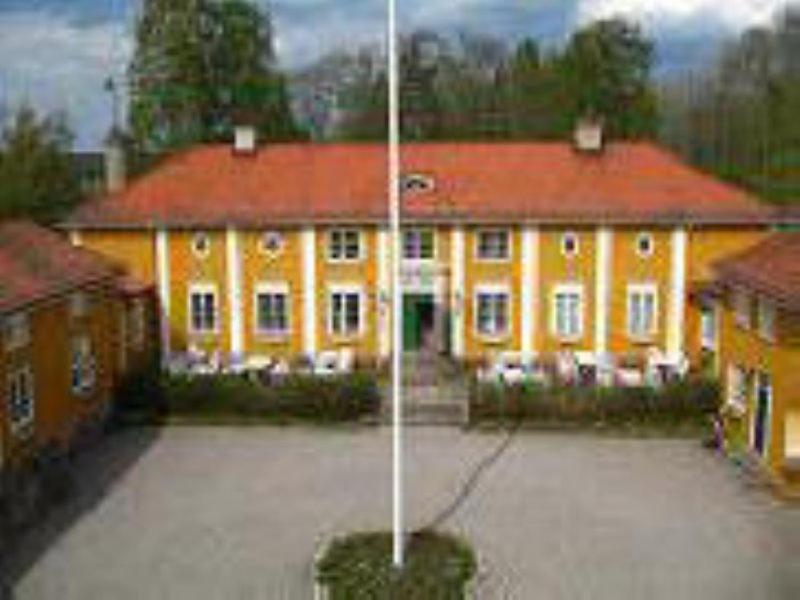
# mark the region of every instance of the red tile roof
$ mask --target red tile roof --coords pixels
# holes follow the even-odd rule
[[[549,221],[673,222],[686,221],[722,223],[768,221],[773,213],[747,193],[685,165],[671,153],[651,143],[614,143],[598,156],[578,153],[567,143],[441,143],[405,144],[402,149],[403,172],[432,175],[436,189],[407,196],[404,205],[405,216],[412,219],[527,220]],[[234,155],[229,145],[199,146],[165,160],[159,167],[130,184],[124,191],[83,207],[69,220],[72,225],[111,227],[166,225],[257,225],[278,222],[357,220],[382,220],[386,218],[386,146],[381,144],[268,144],[251,156]]]
[[[119,271],[93,252],[72,247],[60,234],[28,222],[18,221],[0,222],[0,313],[12,311],[47,298],[70,292],[84,286],[111,280]]]
[[[786,232],[774,234],[759,244],[752,248],[720,261],[714,267],[722,281],[729,284],[740,285],[774,298],[789,307],[800,310],[800,232]]]

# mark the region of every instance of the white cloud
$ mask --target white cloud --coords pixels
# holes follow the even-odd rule
[[[596,19],[620,15],[634,18],[645,25],[650,27],[679,24],[700,19],[712,19],[733,30],[740,30],[752,25],[768,23],[780,7],[785,6],[786,0],[580,0],[576,12],[578,22],[583,23]]]
[[[24,100],[43,112],[66,110],[73,128],[79,135],[77,142],[79,147],[96,146],[109,127],[111,118],[109,98],[103,92],[103,82],[110,74],[121,80],[132,46],[125,24],[108,22],[79,26],[72,24],[67,18],[46,12],[6,13],[0,20],[0,56],[4,57],[0,64],[0,103],[12,108]]]

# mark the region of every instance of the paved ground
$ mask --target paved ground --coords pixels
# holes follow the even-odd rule
[[[507,446],[501,434],[461,433],[453,429],[414,429],[408,438],[409,519],[416,527],[444,517],[443,527],[467,534],[480,553],[483,565],[482,598],[548,599],[553,598],[800,599],[800,510],[781,507],[761,491],[749,488],[726,463],[692,442],[613,439],[580,435],[519,433]],[[85,465],[91,473],[89,491],[59,513],[27,545],[15,562],[16,599],[310,599],[310,563],[315,544],[338,531],[386,526],[390,519],[389,430],[340,431],[300,429],[170,429],[160,432],[131,432],[109,441]]]

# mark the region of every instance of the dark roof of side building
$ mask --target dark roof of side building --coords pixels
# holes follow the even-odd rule
[[[121,273],[116,267],[93,252],[74,247],[59,233],[26,221],[0,222],[0,313],[10,312],[49,298],[58,296],[89,285],[112,282]]]
[[[421,174],[429,178],[433,186],[404,196],[404,218],[419,221],[571,222],[756,224],[773,221],[774,211],[743,190],[686,165],[669,151],[649,142],[620,142],[607,145],[600,154],[578,153],[571,144],[559,142],[506,142],[498,143],[405,143],[401,150],[403,174]],[[229,145],[202,145],[174,155],[117,193],[84,205],[67,221],[66,226],[109,228],[121,227],[259,225],[284,223],[386,221],[387,146],[375,143],[351,144],[266,144],[251,155],[235,154]]]
[[[792,309],[800,310],[800,232],[780,232],[772,235],[754,247],[720,261],[714,267],[722,282],[742,286],[770,297],[778,301],[783,305]]]

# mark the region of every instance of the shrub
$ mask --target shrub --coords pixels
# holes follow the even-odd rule
[[[330,599],[369,598],[390,598],[398,600],[434,600],[459,599],[464,597],[464,587],[476,572],[476,560],[470,547],[459,538],[430,531],[423,531],[410,535],[407,542],[404,569],[398,572],[392,565],[392,535],[386,532],[358,533],[335,541],[317,563],[318,581],[328,587]]]
[[[363,372],[357,372],[352,374],[323,378],[304,375],[292,375],[281,382],[266,386],[236,375],[223,375],[191,378],[185,377],[166,377],[162,388],[166,412],[174,416],[229,417],[239,417],[257,419],[292,419],[325,422],[339,422],[355,420],[364,415],[376,413],[379,407],[380,397],[375,375]]]
[[[721,389],[715,381],[702,378],[692,378],[687,380],[669,384],[661,388],[582,387],[564,386],[545,387],[532,385],[504,386],[492,383],[484,384],[473,382],[470,392],[470,420],[474,423],[484,421],[619,425],[705,423],[709,415],[717,413]]]
[[[148,416],[156,416],[164,411],[164,399],[162,387],[162,378],[160,366],[157,360],[154,360],[142,368],[127,373],[117,384],[114,395],[114,411],[112,416],[115,420],[124,415],[133,413]]]

